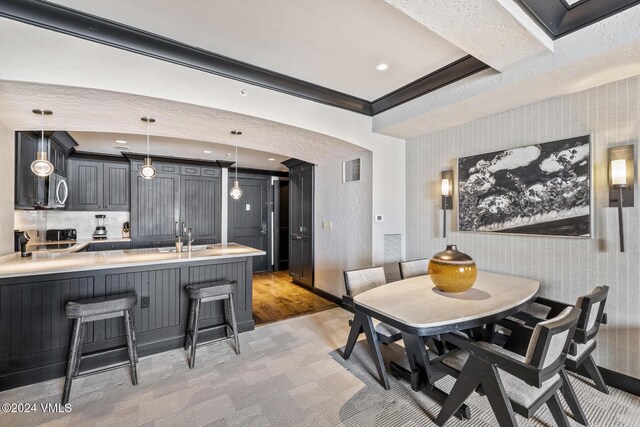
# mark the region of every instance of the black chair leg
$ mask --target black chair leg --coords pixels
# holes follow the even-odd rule
[[[81,337],[81,331],[80,331],[82,323],[81,319],[76,319],[74,322],[74,327],[72,335],[71,346],[69,353],[69,357],[67,365],[67,370],[64,387],[62,401],[62,405],[66,405],[69,401],[71,388],[76,366],[76,360],[78,352],[78,346],[81,345],[80,339]]]
[[[439,426],[443,426],[463,404],[480,383],[479,379],[472,369],[467,369],[466,365],[456,380],[454,386],[445,401],[439,413],[435,422]]]
[[[190,304],[189,317],[187,327],[187,332],[185,338],[184,349],[187,351],[191,343],[191,336],[193,328],[193,319],[195,307],[195,300],[190,300]]]
[[[76,364],[74,370],[74,376],[78,376],[79,374],[82,355],[82,349],[86,334],[86,324],[81,320],[83,319],[77,319],[80,323],[80,344],[77,349],[76,362]]]
[[[124,311],[125,326],[127,338],[127,343],[131,374],[132,382],[133,386],[138,384],[137,371],[136,360],[132,330],[131,312],[128,310]]]
[[[193,368],[195,364],[195,360],[197,343],[198,327],[198,321],[200,305],[200,301],[198,298],[195,302],[194,317],[192,333],[191,344],[191,351],[189,363],[189,369]]]
[[[546,403],[556,423],[560,427],[570,427],[569,421],[565,413],[558,396],[556,392],[548,399]]]
[[[234,338],[235,350],[236,354],[240,355],[240,349],[238,333],[237,324],[235,313],[234,302],[232,293],[231,295],[230,293],[228,301],[228,305],[230,313],[232,329]]]
[[[584,413],[573,388],[570,382],[569,377],[563,368],[559,373],[563,382],[561,390],[562,394],[570,409],[573,415],[573,418],[579,423],[586,426],[588,425],[588,422],[585,413]]]
[[[386,390],[390,390],[390,386],[384,363],[381,353],[378,339],[376,331],[375,331],[371,317],[357,312],[355,317],[362,316],[361,324],[367,340],[371,354],[374,360],[381,384]]]
[[[585,368],[589,376],[594,382],[597,389],[605,394],[609,394],[608,388],[602,377],[600,372],[591,354],[589,354],[582,364]]]

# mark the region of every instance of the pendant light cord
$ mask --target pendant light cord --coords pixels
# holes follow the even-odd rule
[[[44,152],[44,119],[45,113],[44,115],[44,110],[41,110],[41,127],[42,131],[41,136],[41,152]]]
[[[236,144],[235,151],[236,162],[235,167],[236,177],[235,181],[237,186],[238,178],[238,148]]]
[[[147,147],[147,160],[149,160],[150,156],[149,139],[149,118],[147,115],[146,125],[147,123],[147,139],[146,143]]]

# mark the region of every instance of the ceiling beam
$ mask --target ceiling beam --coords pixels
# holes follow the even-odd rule
[[[553,52],[553,40],[519,7],[510,0],[465,0],[453,2],[449,0],[416,0],[409,2],[401,0],[384,0],[444,39],[496,70],[502,71],[525,60]]]

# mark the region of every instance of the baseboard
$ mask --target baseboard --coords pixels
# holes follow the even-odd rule
[[[604,380],[607,385],[638,396],[640,396],[640,379],[621,373],[605,368],[598,366],[599,369]],[[575,372],[583,376],[588,377],[587,373],[583,366],[580,366]]]
[[[315,287],[312,289],[313,293],[326,299],[340,306],[342,306],[342,302],[341,298],[322,290]]]

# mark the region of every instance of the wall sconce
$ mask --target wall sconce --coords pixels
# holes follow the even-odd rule
[[[634,173],[635,166],[634,163],[634,145],[629,145],[625,146],[608,148],[609,180],[609,185],[610,189],[609,198],[609,207],[617,206],[618,212],[620,251],[625,253],[623,225],[622,207],[634,207],[633,193]]]
[[[452,206],[453,182],[453,173],[452,169],[447,171],[443,171],[441,175],[441,196],[442,200],[443,220],[443,238],[446,238],[446,210],[451,210]]]

